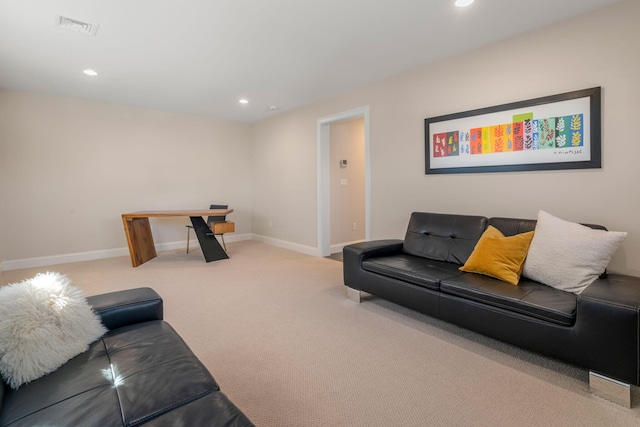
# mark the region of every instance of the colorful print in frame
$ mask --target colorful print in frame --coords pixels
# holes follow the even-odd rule
[[[426,174],[489,172],[601,168],[601,87],[582,90],[491,107],[425,119],[425,154]]]

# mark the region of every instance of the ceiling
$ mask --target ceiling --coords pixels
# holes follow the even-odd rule
[[[34,92],[247,122],[253,122],[360,87],[391,76],[620,1],[616,0],[477,0],[467,8],[454,7],[454,0],[42,0],[0,0],[0,89]],[[55,14],[76,20],[100,25],[94,37],[53,26]],[[89,77],[81,72],[88,67],[97,71],[99,76]],[[241,97],[250,101],[245,105],[238,104]]]

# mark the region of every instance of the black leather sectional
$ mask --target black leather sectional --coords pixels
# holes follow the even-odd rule
[[[459,267],[465,263],[485,229],[491,224],[507,236],[535,230],[536,220],[424,213],[413,213],[404,240],[380,240],[349,245],[344,248],[344,280],[349,297],[359,302],[360,290],[494,338],[587,368],[594,374],[629,384],[640,385],[640,278],[617,274],[603,275],[579,295],[555,289],[523,277],[517,287],[487,276],[459,271]]]
[[[89,297],[88,300],[110,332],[89,346],[89,350],[72,359],[56,371],[14,390],[4,384],[0,392],[0,426],[6,426],[156,426],[210,426],[243,427],[253,425],[237,407],[224,395],[211,375],[170,325],[163,320],[163,301],[157,293],[147,287]]]

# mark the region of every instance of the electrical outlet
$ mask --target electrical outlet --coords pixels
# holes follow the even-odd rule
[[[272,220],[268,220],[268,227],[271,228],[272,228]]]
[[[357,229],[357,223],[355,222],[353,222],[352,227],[353,231],[356,231]]]

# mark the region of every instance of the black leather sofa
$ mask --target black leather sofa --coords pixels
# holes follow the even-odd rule
[[[522,277],[518,287],[487,276],[459,271],[459,267],[465,263],[485,229],[491,224],[507,236],[535,230],[536,220],[424,213],[412,213],[404,240],[379,240],[348,245],[343,250],[344,281],[349,299],[359,302],[362,291],[505,342],[569,362],[588,369],[592,388],[596,393],[625,405],[630,406],[630,385],[640,385],[640,278],[617,274],[603,275],[578,295],[562,291]],[[603,388],[616,387],[613,392],[596,390],[605,381]],[[619,401],[617,394],[622,394],[623,400]]]
[[[4,384],[0,392],[0,426],[6,426],[186,426],[215,426],[236,427],[253,425],[239,409],[223,394],[214,379],[171,326],[163,320],[163,302],[160,296],[150,288],[140,288],[88,297],[88,302],[101,317],[102,322],[110,331],[91,345],[88,350],[69,361],[57,370],[15,390]]]

